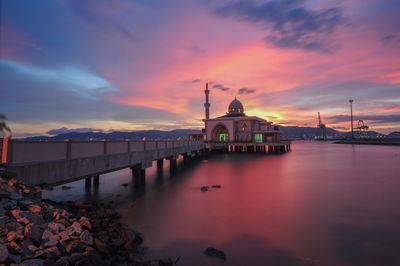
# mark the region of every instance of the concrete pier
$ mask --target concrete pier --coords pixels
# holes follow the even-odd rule
[[[85,178],[85,186],[91,187],[93,178],[94,185],[98,184],[98,176],[107,173],[142,164],[142,167],[140,176],[145,176],[144,169],[152,165],[152,161],[156,160],[158,169],[162,169],[163,165],[163,159],[168,158],[173,158],[170,162],[172,166],[171,170],[176,170],[176,158],[181,154],[188,154],[199,151],[204,149],[204,141],[177,140],[155,141],[43,141],[25,141],[12,139],[7,143],[7,147],[0,146],[3,154],[5,154],[7,171],[16,175],[18,179],[30,185],[46,184],[50,184],[54,185],[71,182],[76,180]],[[145,184],[142,177],[137,183],[141,185]],[[136,176],[140,175],[135,172]]]

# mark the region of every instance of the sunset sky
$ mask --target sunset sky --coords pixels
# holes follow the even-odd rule
[[[101,130],[116,130],[202,128],[205,81],[210,83],[211,116],[224,115],[230,101],[236,96],[244,105],[246,114],[259,116],[283,125],[316,126],[318,110],[327,126],[342,130],[349,129],[349,99],[354,99],[355,120],[364,119],[372,130],[387,133],[400,129],[400,0],[343,0],[333,1],[311,0],[241,0],[237,1],[217,0],[33,0],[2,0],[0,54],[0,112],[6,115],[15,136],[42,134],[54,128],[89,128]]]

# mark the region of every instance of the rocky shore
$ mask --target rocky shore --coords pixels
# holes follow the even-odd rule
[[[170,260],[153,262],[144,260],[144,249],[142,245],[142,238],[140,234],[125,227],[120,223],[120,218],[117,212],[110,206],[69,202],[58,203],[40,199],[41,187],[31,188],[13,179],[2,176],[0,180],[0,265],[122,265],[174,265]]]

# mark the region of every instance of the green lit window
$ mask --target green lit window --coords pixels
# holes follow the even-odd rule
[[[221,142],[225,142],[228,141],[228,134],[226,133],[220,133],[218,136],[218,140]]]
[[[260,133],[258,133],[254,135],[255,142],[259,143],[263,142],[263,135]]]

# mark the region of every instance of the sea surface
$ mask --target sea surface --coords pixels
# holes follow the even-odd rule
[[[330,265],[400,265],[400,146],[343,145],[325,142],[293,142],[291,152],[279,155],[253,154],[216,154],[186,166],[180,159],[177,173],[170,175],[166,160],[163,173],[157,173],[155,165],[146,170],[147,187],[134,190],[130,170],[123,170],[101,176],[99,188],[85,189],[83,180],[68,184],[69,190],[59,186],[50,191],[44,191],[43,197],[55,200],[82,200],[112,203],[122,214],[124,223],[143,233],[148,257],[179,259],[178,265]],[[206,257],[202,252],[208,247],[215,247],[225,252],[228,261]],[[200,191],[201,186],[211,186],[216,184],[223,186],[207,192]]]

